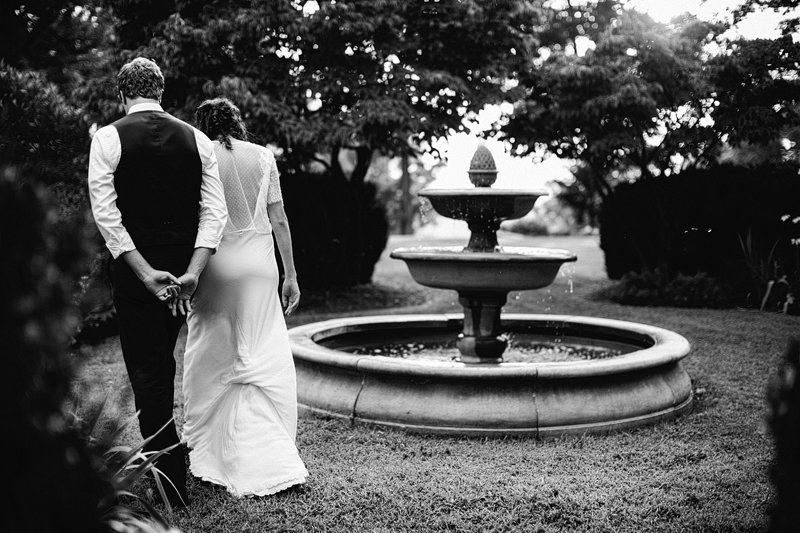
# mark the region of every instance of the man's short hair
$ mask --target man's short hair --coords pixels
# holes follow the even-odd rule
[[[117,85],[118,89],[125,97],[130,98],[142,97],[160,101],[164,88],[164,77],[159,67],[154,61],[142,57],[138,57],[122,66],[117,76]]]

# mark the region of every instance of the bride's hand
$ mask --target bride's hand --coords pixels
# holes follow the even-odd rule
[[[300,297],[300,290],[296,279],[292,278],[286,278],[283,283],[281,291],[281,302],[284,309],[284,314],[288,316],[295,311],[299,303]]]
[[[175,298],[170,301],[168,305],[173,315],[177,316],[179,312],[181,315],[186,316],[192,309],[191,300],[197,287],[198,279],[195,275],[187,273],[176,279],[180,285],[180,290]]]

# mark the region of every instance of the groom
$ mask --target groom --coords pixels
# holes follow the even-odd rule
[[[160,102],[165,80],[158,66],[148,59],[137,58],[122,67],[117,76],[117,87],[127,115],[93,135],[89,159],[88,184],[94,219],[113,258],[111,277],[123,356],[133,391],[142,437],[155,436],[145,451],[161,450],[179,442],[173,418],[175,370],[174,348],[200,274],[219,243],[228,216],[212,143],[203,133],[163,111]],[[185,451],[180,445],[158,461],[156,466],[173,482],[164,484],[170,502],[177,507],[187,505]],[[183,312],[176,316],[164,303],[171,302]]]

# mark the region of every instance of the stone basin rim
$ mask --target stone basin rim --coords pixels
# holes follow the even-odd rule
[[[577,256],[573,253],[562,249],[530,247],[509,247],[501,246],[502,251],[483,252],[479,251],[465,251],[463,247],[452,246],[446,247],[429,247],[422,246],[397,248],[390,253],[390,257],[395,259],[425,261],[444,261],[470,263],[482,262],[493,263],[513,262],[532,263],[556,263],[573,262],[577,260]]]
[[[620,331],[650,339],[652,345],[609,359],[581,361],[526,363],[468,364],[457,362],[432,362],[400,359],[381,356],[356,355],[325,347],[315,341],[360,330],[379,329],[399,329],[419,326],[445,328],[464,319],[461,313],[447,314],[381,315],[338,318],[298,326],[288,330],[294,358],[320,365],[337,367],[359,372],[407,375],[420,378],[489,379],[537,378],[554,380],[597,376],[642,371],[675,363],[688,355],[691,345],[682,335],[666,329],[634,322],[573,315],[515,314],[503,314],[503,322],[535,322],[555,325],[562,324],[579,328],[583,326],[588,329],[587,336],[591,337],[591,329]]]

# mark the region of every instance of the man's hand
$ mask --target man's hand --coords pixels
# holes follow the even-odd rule
[[[166,271],[153,270],[143,277],[142,281],[147,289],[151,293],[162,302],[168,302],[173,301],[175,297],[179,295],[180,281],[173,275]]]
[[[286,278],[283,283],[281,293],[281,302],[284,309],[284,313],[287,317],[297,308],[300,298],[300,290],[296,279],[292,278]]]
[[[192,310],[191,300],[197,287],[198,279],[196,275],[187,272],[176,280],[181,288],[176,297],[167,303],[174,317],[179,315],[185,316]]]

